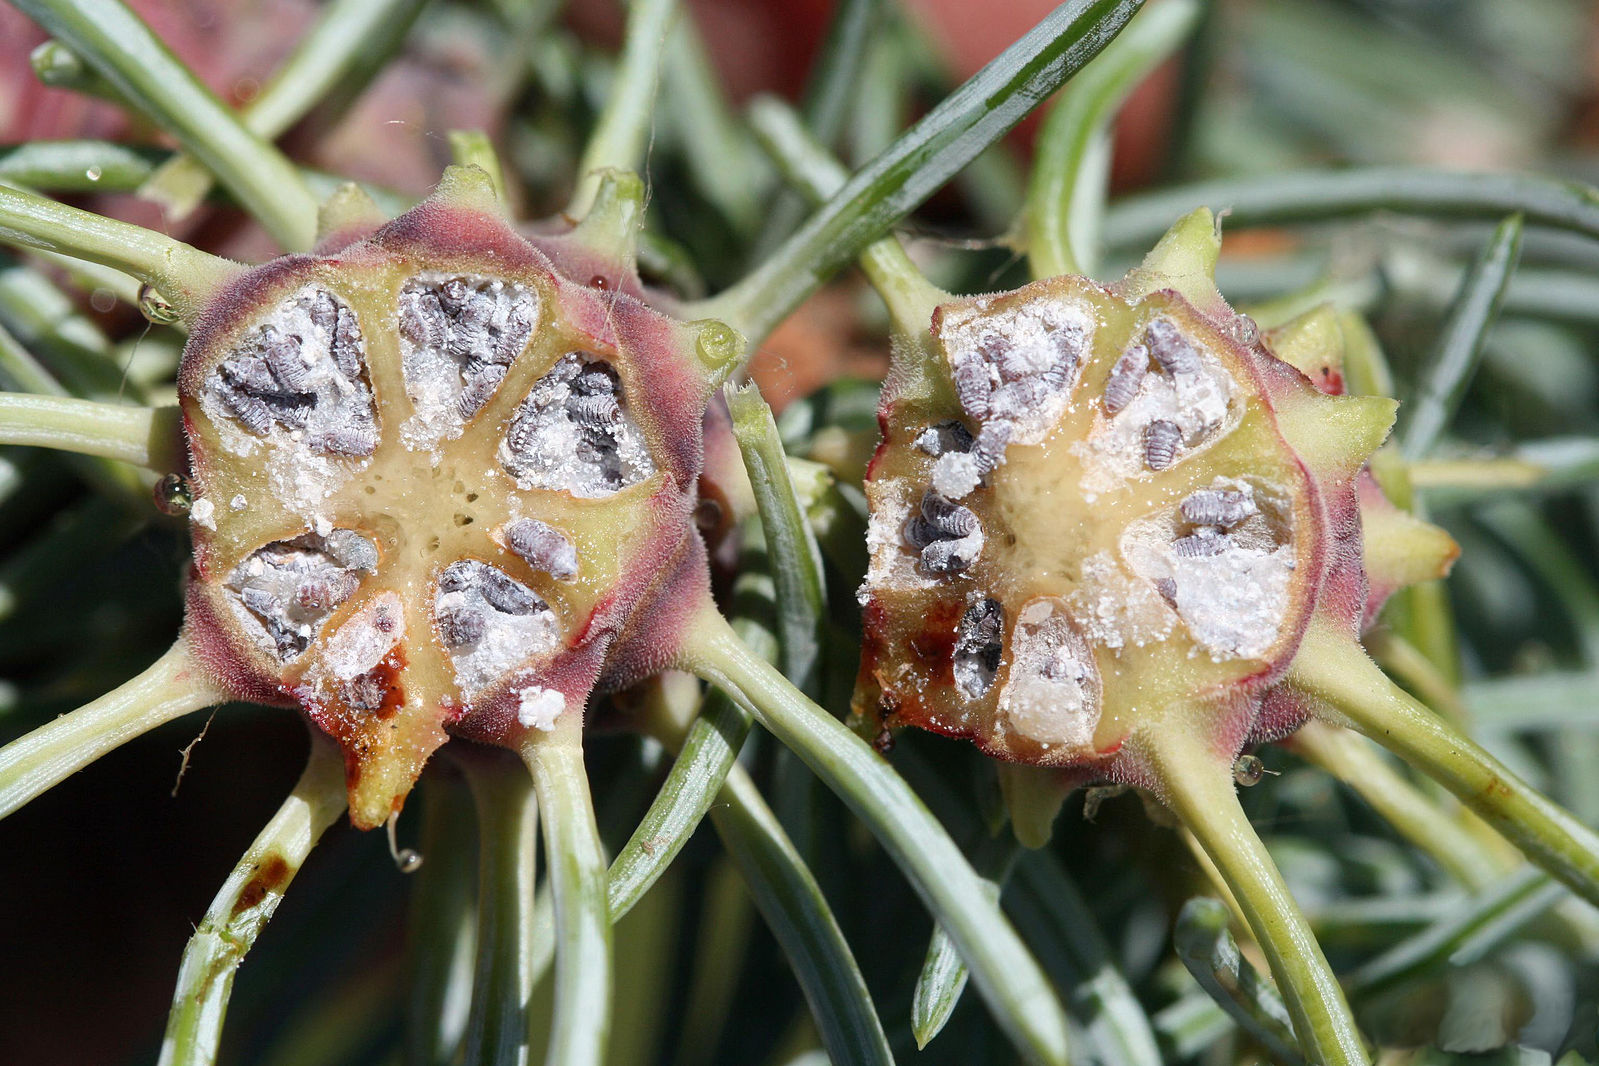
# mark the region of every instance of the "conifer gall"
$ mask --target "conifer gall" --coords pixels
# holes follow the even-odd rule
[[[884,435],[869,472],[871,565],[861,595],[867,639],[855,706],[864,731],[911,724],[965,738],[1004,760],[1062,769],[1070,782],[1109,780],[1161,790],[1148,751],[1163,730],[1203,735],[1228,765],[1246,745],[1287,735],[1307,713],[1279,684],[1314,616],[1325,617],[1352,635],[1378,594],[1446,567],[1454,548],[1441,533],[1413,522],[1424,548],[1420,573],[1369,572],[1362,558],[1361,517],[1387,505],[1362,469],[1392,422],[1392,401],[1331,395],[1268,349],[1274,337],[1239,321],[1208,280],[1167,266],[1196,259],[1216,239],[1208,213],[1179,225],[1140,271],[1109,288],[1078,277],[1050,278],[1011,292],[942,303],[883,393],[879,415]],[[1316,352],[1314,357],[1335,366],[1339,352]]]
[[[717,374],[698,358],[706,327],[680,324],[645,306],[625,253],[545,236],[537,244],[510,229],[475,172],[456,169],[433,198],[384,226],[344,229],[312,255],[287,256],[241,274],[201,313],[185,350],[179,387],[191,461],[193,558],[186,635],[208,668],[240,699],[298,706],[343,746],[353,821],[378,826],[397,810],[430,754],[452,734],[506,746],[581,709],[594,686],[618,687],[660,668],[675,650],[675,625],[705,597],[705,551],[693,526],[702,456],[701,420]],[[599,290],[585,282],[601,260],[618,283]],[[560,269],[563,257],[582,263],[581,276]]]

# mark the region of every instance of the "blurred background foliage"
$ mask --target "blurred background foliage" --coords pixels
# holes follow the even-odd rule
[[[1116,129],[1105,278],[1131,264],[1151,238],[1135,225],[1140,200],[1189,182],[1276,176],[1291,197],[1304,169],[1399,164],[1538,172],[1599,183],[1599,8],[1576,0],[1214,0],[1190,43],[1134,94]],[[1599,244],[1534,228],[1457,419],[1416,479],[1418,500],[1465,548],[1446,589],[1399,600],[1374,647],[1403,681],[1459,710],[1496,754],[1592,824],[1599,821]],[[230,705],[208,723],[177,722],[127,745],[0,825],[0,1062],[152,1062],[182,944],[223,876],[295,779],[306,741],[292,715]],[[1388,1063],[1534,1063],[1599,1056],[1599,922],[1556,888],[1491,875],[1467,885],[1403,839],[1350,788],[1274,748],[1245,803],[1299,897]],[[1126,1029],[1153,1032],[1166,1062],[1272,1062],[1270,1000],[1254,1001],[1212,913],[1183,904],[1209,887],[1177,834],[1151,822],[1135,797],[1073,798],[1048,850],[1017,859],[1004,902],[1073,1008],[1078,1062],[1117,1062]],[[448,129],[484,128],[500,147],[523,218],[558,210],[610,78],[621,14],[606,3],[434,2],[366,93],[330,98],[283,142],[304,163],[416,198],[449,160]],[[92,461],[0,448],[0,735],[9,738],[112,687],[161,653],[177,628],[185,533]],[[397,874],[380,837],[336,827],[312,857],[237,981],[224,1060],[247,1065],[399,1062],[407,1025],[407,914],[474,862],[475,836],[441,767],[399,828],[429,859],[413,878]],[[801,215],[739,116],[754,91],[803,96],[828,32],[827,0],[689,3],[699,33],[671,40],[651,145],[650,277],[687,295],[717,290],[758,260]],[[703,831],[619,931],[614,1063],[735,1064],[821,1061],[814,1026],[782,954],[711,833]],[[1228,236],[1221,288],[1266,324],[1327,298],[1367,316],[1402,399],[1411,394],[1463,270],[1487,236],[1488,225],[1361,210],[1288,229],[1242,228]],[[915,1053],[908,1019],[930,924],[891,862],[789,753],[755,736],[744,756],[840,917],[902,1062],[1010,1063],[1014,1054],[970,995],[927,1049]],[[755,371],[793,454],[831,464],[849,502],[874,431],[875,378],[886,368],[886,316],[860,280],[847,276],[819,293],[762,348]],[[910,0],[884,6],[860,82],[840,112],[839,152],[857,165],[1048,9],[1046,4]],[[0,267],[0,322],[59,379],[90,395],[168,396],[181,337],[146,323],[83,277],[7,258]],[[914,256],[941,284],[970,292],[1011,286],[1025,277],[1007,237],[1021,204],[1032,122],[956,179],[906,227]],[[134,5],[226,100],[247,103],[317,13],[309,0],[188,0]],[[16,11],[0,6],[0,142],[94,137],[161,148],[160,136],[111,105],[38,84],[27,55],[42,38]],[[968,750],[927,736],[902,737],[892,758],[981,865],[1003,861],[986,831],[998,804],[994,773]],[[603,831],[619,847],[652,795],[669,761],[647,740],[598,737],[589,754]],[[853,591],[861,576],[846,509],[828,554],[833,616],[822,702],[844,712],[858,648]],[[216,205],[171,228],[201,246],[250,259],[269,247],[232,209]],[[82,203],[163,227],[158,210],[127,195],[88,194]],[[130,368],[122,381],[84,378],[105,351]],[[1517,457],[1544,464],[1535,485],[1517,483]]]

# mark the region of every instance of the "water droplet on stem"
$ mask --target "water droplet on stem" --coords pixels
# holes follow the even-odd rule
[[[410,848],[399,848],[397,844],[396,831],[398,812],[388,818],[386,825],[388,848],[397,870],[404,874],[410,874],[420,868],[424,860],[420,852]]]
[[[1257,756],[1252,754],[1246,754],[1240,756],[1234,764],[1233,769],[1234,780],[1240,787],[1252,787],[1262,780],[1266,772],[1263,761]]]
[[[156,482],[153,493],[156,506],[164,514],[177,516],[187,514],[194,503],[193,488],[183,475],[169,472]]]

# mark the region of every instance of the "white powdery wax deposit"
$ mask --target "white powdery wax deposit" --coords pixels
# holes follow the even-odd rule
[[[939,334],[956,370],[966,363],[978,364],[965,372],[971,378],[986,378],[987,390],[981,401],[987,410],[966,412],[982,421],[1010,422],[1012,443],[1035,444],[1042,441],[1067,408],[1094,335],[1095,321],[1089,307],[1059,298],[1027,301],[994,313],[986,301],[945,314]]]
[[[254,439],[266,438],[275,449],[327,456],[369,457],[377,443],[377,423],[364,352],[364,341],[353,310],[325,289],[307,285],[276,307],[240,339],[238,346],[208,374],[199,397],[202,409],[217,427],[225,448],[237,455],[252,454]]]
[[[976,489],[982,477],[976,457],[969,453],[961,452],[948,452],[938,457],[934,465],[931,484],[935,490],[950,500],[960,500]]]
[[[574,352],[563,357],[533,388],[518,409],[498,450],[499,462],[523,489],[564,490],[579,498],[602,498],[652,477],[657,470],[638,425],[627,410],[625,399],[608,363]]]
[[[445,569],[434,602],[434,616],[444,634],[459,688],[469,699],[495,684],[534,658],[553,651],[559,644],[559,625],[553,610],[529,588],[490,565],[468,559]]]
[[[1073,623],[1063,601],[1041,597],[1026,604],[1018,614],[1008,654],[1010,663],[1008,680],[999,697],[998,710],[1005,724],[1014,732],[1045,747],[1090,748],[1100,716],[1100,682],[1091,649]]]
[[[325,673],[340,681],[347,681],[374,670],[405,635],[403,603],[394,591],[386,591],[374,597],[358,609],[333,632],[325,641],[318,674]]]
[[[284,662],[302,655],[334,610],[354,593],[363,575],[375,569],[378,554],[371,542],[350,530],[334,530],[326,537],[310,534],[264,546],[234,568],[226,583],[232,610],[260,645]]]
[[[1216,660],[1262,656],[1277,642],[1287,611],[1291,580],[1297,564],[1287,501],[1267,489],[1238,479],[1216,478],[1211,488],[1247,493],[1257,511],[1225,532],[1189,524],[1179,512],[1154,515],[1130,524],[1122,538],[1122,552],[1133,572],[1150,587],[1165,587],[1172,608],[1198,644]],[[1183,542],[1199,537],[1214,538],[1202,553],[1183,552]]]
[[[1191,633],[1217,661],[1232,658],[1254,658],[1265,654],[1277,640],[1287,609],[1289,586],[1295,563],[1290,545],[1267,551],[1254,548],[1233,547],[1211,557],[1187,558],[1173,556],[1170,564],[1176,588],[1176,608]]]
[[[874,589],[931,589],[938,586],[939,580],[922,573],[916,566],[920,554],[905,538],[904,529],[914,510],[919,510],[920,493],[901,479],[880,488],[871,508],[867,534],[869,565],[865,580],[857,594],[858,601],[863,608],[869,603]]]
[[[1129,646],[1139,646],[1167,638],[1174,629],[1173,615],[1161,597],[1147,581],[1137,579],[1125,573],[1109,552],[1101,550],[1083,561],[1080,582],[1068,600],[1071,614],[1089,641],[1097,645],[1114,650]]]
[[[522,353],[531,337],[539,315],[539,294],[523,285],[489,277],[428,272],[408,280],[400,292],[399,307],[402,370],[415,413],[401,428],[402,443],[413,451],[431,452],[444,440],[460,437],[466,420],[479,411],[504,378],[507,368]]]
[[[1116,415],[1097,414],[1087,439],[1071,446],[1082,465],[1081,491],[1089,501],[1119,488],[1126,480],[1150,473],[1145,451],[1145,429],[1154,421],[1169,421],[1178,426],[1182,436],[1175,455],[1177,461],[1221,438],[1236,420],[1235,400],[1238,390],[1236,382],[1214,357],[1201,348],[1195,348],[1200,363],[1196,372],[1171,375],[1156,372],[1146,373],[1134,397]]]
[[[559,717],[565,710],[565,696],[559,691],[538,686],[529,686],[518,691],[518,721],[523,727],[543,731],[551,730]]]

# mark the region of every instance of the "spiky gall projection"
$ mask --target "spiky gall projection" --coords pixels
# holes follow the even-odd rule
[[[595,245],[595,229],[529,241],[502,219],[483,173],[457,167],[428,201],[380,227],[343,217],[313,254],[286,257],[237,275],[200,313],[184,353],[179,390],[189,453],[194,560],[187,590],[186,637],[207,669],[231,694],[250,701],[300,706],[344,751],[352,821],[371,828],[397,811],[427,759],[452,734],[509,747],[583,708],[591,689],[620,687],[658,670],[672,655],[673,625],[704,596],[705,554],[692,522],[702,457],[700,421],[720,368],[701,354],[736,347],[725,326],[674,322],[643,303],[630,262]],[[631,178],[590,217],[615,221]]]

